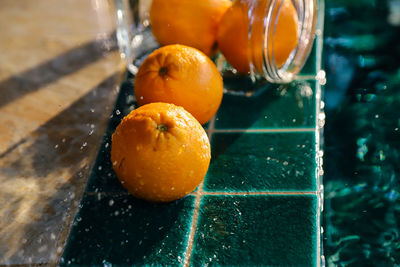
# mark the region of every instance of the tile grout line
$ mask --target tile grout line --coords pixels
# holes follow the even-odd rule
[[[204,180],[199,186],[196,195],[195,203],[192,220],[192,224],[190,230],[187,247],[185,253],[184,267],[186,267],[190,265],[190,261],[192,253],[195,234],[197,226],[201,199],[203,194],[202,190],[203,188]],[[208,129],[208,138],[211,144],[211,138],[214,131],[215,117],[215,115],[211,120]]]
[[[301,132],[299,133],[306,132],[315,132],[317,129],[314,127],[310,128],[280,128],[272,129],[274,128],[268,129],[215,129],[214,128],[213,133],[294,133]]]
[[[295,76],[295,79],[293,80],[298,81],[303,81],[314,80],[316,79],[316,75],[309,74],[311,75],[301,75]]]
[[[316,191],[246,191],[232,192],[216,191],[212,192],[212,191],[208,192],[202,191],[201,194],[203,196],[209,195],[218,196],[233,196],[262,195],[316,195],[319,193],[317,189]],[[96,196],[100,194],[100,197],[105,196],[130,196],[131,194],[127,192],[87,192],[86,191],[85,196]],[[194,193],[189,193],[188,195],[197,197],[197,192],[192,192]]]
[[[224,192],[220,191],[222,192],[202,192],[203,196],[207,195],[218,196],[238,196],[259,195],[288,195],[292,196],[307,195],[318,195],[318,191],[270,191],[250,192]]]

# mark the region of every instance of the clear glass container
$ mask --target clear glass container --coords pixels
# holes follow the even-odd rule
[[[317,5],[315,0],[236,0],[231,8],[236,7],[240,14],[231,18],[241,20],[236,22],[238,27],[224,34],[234,42],[227,42],[227,47],[236,47],[226,55],[223,51],[213,56],[214,61],[224,77],[247,76],[253,81],[262,80],[274,83],[290,83],[300,71],[305,63],[312,48],[317,21]],[[151,31],[150,14],[152,0],[115,0],[117,27],[117,37],[122,58],[125,59],[129,70],[134,74],[145,56],[159,46]],[[246,66],[238,67],[238,64],[229,64],[236,58],[241,56]],[[236,51],[245,51],[240,54]]]

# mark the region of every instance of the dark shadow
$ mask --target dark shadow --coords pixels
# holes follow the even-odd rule
[[[126,115],[135,107],[132,81],[124,81],[122,85],[100,147],[97,158],[91,173],[85,196],[80,205],[81,207],[75,221],[67,242],[67,246],[61,261],[61,265],[100,265],[107,263],[126,265],[133,264],[151,264],[155,262],[167,265],[176,264],[178,254],[185,250],[185,237],[189,228],[194,200],[191,196],[168,204],[154,204],[134,198],[127,193],[116,177],[110,159],[111,136],[122,119]]]
[[[230,93],[224,95],[221,106],[217,114],[215,124],[216,129],[239,129],[243,130],[250,129],[300,128],[315,127],[315,88],[311,91],[312,86],[310,82],[304,81],[297,81],[290,84],[281,85],[265,84],[258,84],[259,87],[255,94],[248,96]],[[219,147],[217,150],[213,150],[212,162],[219,155],[225,151],[224,147]],[[236,138],[229,138],[229,142],[224,144],[226,149]],[[248,86],[249,80],[244,80],[242,86]],[[241,133],[234,136],[240,137]],[[305,90],[306,86],[309,90]]]
[[[154,204],[136,199],[129,195],[116,196],[101,196],[86,196],[81,203],[82,207],[76,218],[65,252],[61,261],[61,266],[75,265],[82,266],[88,266],[101,265],[105,263],[115,264],[119,266],[136,264],[135,265],[155,264],[171,266],[177,264],[177,256],[181,256],[185,249],[185,237],[188,232],[191,219],[193,204],[193,197],[183,199],[167,204]]]
[[[29,263],[29,258],[34,263],[46,263],[58,251],[56,246],[58,235],[62,230],[69,229],[70,223],[76,212],[73,208],[74,203],[79,203],[87,182],[87,178],[114,104],[116,90],[112,89],[121,81],[120,73],[116,73],[106,79],[69,107],[47,122],[25,139],[17,143],[18,149],[11,148],[2,157],[1,175],[9,182],[13,180],[19,181],[25,179],[26,183],[34,185],[34,198],[27,200],[28,194],[21,199],[19,194],[10,194],[6,210],[14,219],[19,213],[22,206],[31,219],[22,221],[11,220],[9,224],[0,226],[0,230],[5,230],[7,227],[18,231],[9,236],[0,236],[0,244],[8,244],[8,248],[0,245],[1,263],[8,262]],[[40,247],[46,248],[38,251]],[[26,225],[23,229],[21,225]]]
[[[18,141],[18,142],[7,149],[7,150],[0,154],[0,159],[4,158],[5,157],[10,153],[19,147],[19,146],[24,144],[25,142],[26,144],[27,138],[24,138]]]
[[[0,82],[0,90],[1,94],[0,101],[0,108],[24,95],[35,91],[63,77],[73,73],[102,58],[108,53],[117,49],[115,37],[115,33],[111,33],[106,39],[91,41],[67,51],[60,55],[50,60]]]
[[[32,135],[35,139],[35,143],[24,149],[24,154],[32,160],[32,171],[34,171],[34,176],[41,177],[45,176],[60,168],[66,168],[77,165],[87,154],[89,149],[94,146],[98,146],[98,138],[103,135],[101,128],[104,127],[113,108],[111,100],[114,93],[111,88],[117,83],[119,74],[114,74],[99,84],[95,88],[75,102],[68,108],[37,129]],[[10,167],[16,168],[22,159],[18,159],[10,163]],[[105,107],[105,110],[96,109],[96,107]],[[21,140],[18,144],[27,140]],[[47,163],[52,162],[52,164]]]

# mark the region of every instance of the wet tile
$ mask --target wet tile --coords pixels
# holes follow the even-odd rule
[[[194,201],[194,197],[190,196],[178,201],[167,204],[153,204],[136,199],[128,195],[116,196],[104,196],[99,198],[95,195],[85,197],[81,203],[82,207],[75,220],[69,240],[61,262],[61,266],[75,265],[82,266],[88,266],[112,264],[118,266],[143,265],[149,264],[154,265],[182,265],[191,224]]]
[[[316,166],[315,157],[315,139],[313,131],[304,133],[215,133],[212,138],[212,160],[205,181],[203,190],[208,191],[222,191],[226,192],[249,191],[307,191],[316,190],[316,185],[315,170]]]
[[[317,227],[316,223],[317,209],[317,196],[205,196],[201,203],[199,219],[190,263],[194,266],[218,265],[223,266],[315,266],[317,259]]]
[[[306,127],[315,127],[315,94],[316,90],[315,81],[303,81],[301,82],[294,82],[288,85],[272,86],[274,85],[267,86],[256,94],[250,97],[240,95],[226,94],[224,95],[221,106],[216,116],[215,129],[234,129],[239,128],[243,129],[268,128],[283,128]]]
[[[96,161],[91,173],[86,191],[87,192],[113,192],[117,193],[122,192],[127,192],[118,179],[113,169],[110,157],[111,145],[111,132],[107,131],[99,150]]]
[[[315,76],[317,73],[318,72],[317,67],[318,62],[317,61],[317,52],[318,54],[317,47],[317,38],[315,38],[313,46],[309,56],[304,66],[301,71],[300,70],[299,76],[306,76],[310,75]]]

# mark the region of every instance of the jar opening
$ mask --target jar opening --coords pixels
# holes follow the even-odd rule
[[[249,53],[250,71],[253,78],[260,75],[271,82],[280,83],[286,83],[292,81],[294,77],[298,74],[304,65],[311,50],[315,34],[317,13],[317,9],[315,0],[275,0],[259,1],[255,0],[250,2],[249,11]]]

